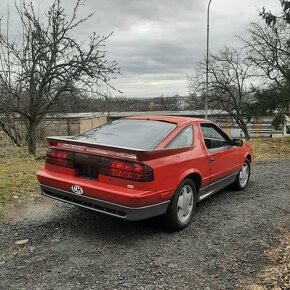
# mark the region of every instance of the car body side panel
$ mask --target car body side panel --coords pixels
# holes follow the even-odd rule
[[[232,147],[230,148],[226,148],[219,150],[213,151],[209,151],[208,154],[208,161],[210,165],[211,178],[210,181],[212,183],[224,178],[229,175],[239,172],[239,171],[241,167],[240,156],[240,152],[238,147]]]
[[[200,140],[200,132],[196,121],[191,124],[182,125],[177,132],[169,139],[163,144],[163,148],[164,147],[171,142],[173,138],[187,126],[192,124],[193,128],[194,136],[193,145],[190,149],[180,153],[165,157],[156,160],[155,168],[154,172],[157,183],[157,192],[159,192],[163,198],[171,199],[175,191],[178,186],[185,178],[194,173],[195,173],[201,176],[202,182],[201,186],[204,186],[208,184],[210,179],[210,171],[207,154],[204,147],[202,142]]]

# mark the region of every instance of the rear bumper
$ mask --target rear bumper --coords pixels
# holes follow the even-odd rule
[[[56,188],[41,184],[40,186],[42,194],[48,197],[70,204],[89,209],[98,212],[117,217],[123,219],[134,221],[141,220],[160,215],[165,214],[170,201],[167,201],[156,204],[146,206],[142,207],[128,207],[118,204],[112,203],[105,201],[81,195],[74,194],[74,193]]]

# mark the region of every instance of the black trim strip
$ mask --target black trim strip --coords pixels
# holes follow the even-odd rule
[[[200,189],[198,195],[198,201],[201,201],[205,199],[213,194],[229,185],[235,181],[237,174],[239,174],[239,172],[236,172],[232,174],[221,179],[210,184],[205,187]]]
[[[168,205],[170,201],[169,200],[164,202],[147,206],[134,208],[121,205],[97,199],[89,197],[82,195],[78,195],[71,192],[48,186],[41,184],[40,183],[41,191],[45,196],[67,203],[85,208],[102,213],[124,219],[128,220],[137,221],[164,214],[166,213]]]

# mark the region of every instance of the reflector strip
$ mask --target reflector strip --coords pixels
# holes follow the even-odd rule
[[[63,143],[58,143],[58,146],[64,148],[71,149],[79,151],[90,152],[100,154],[113,156],[120,157],[137,160],[137,156],[134,154],[130,154],[126,153],[118,152],[107,150],[94,148],[78,145]]]

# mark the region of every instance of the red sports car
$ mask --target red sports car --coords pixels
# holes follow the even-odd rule
[[[61,201],[127,220],[140,220],[163,215],[166,223],[173,229],[181,229],[187,226],[193,218],[195,204],[232,183],[238,191],[245,189],[249,181],[250,175],[250,165],[253,158],[253,153],[251,148],[238,139],[231,139],[216,125],[208,120],[182,117],[160,116],[137,116],[118,120],[73,137],[48,137],[49,148],[46,157],[45,168],[37,173],[37,177],[40,183],[42,193],[46,196]]]

